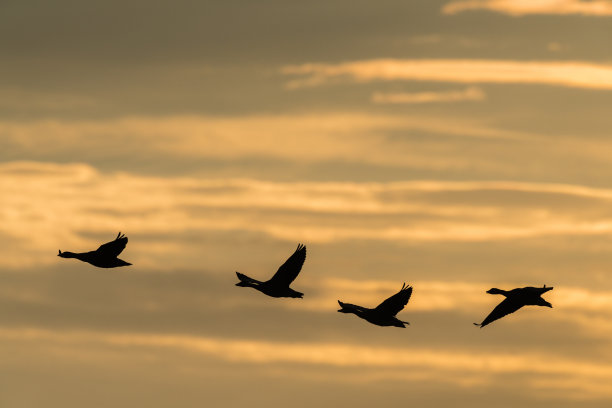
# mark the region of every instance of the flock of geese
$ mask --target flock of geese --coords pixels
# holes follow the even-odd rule
[[[259,281],[236,271],[239,281],[235,286],[250,287],[272,297],[302,298],[304,294],[290,288],[290,284],[296,279],[301,270],[306,258],[306,247],[299,243],[297,249],[279,268],[275,274],[268,281]],[[407,304],[412,294],[413,288],[404,283],[400,291],[385,300],[374,308],[369,308],[339,301],[340,308],[337,312],[346,313],[352,313],[374,325],[383,326],[405,327],[408,322],[399,320],[396,316]],[[481,328],[507,315],[515,312],[524,306],[529,305],[543,306],[552,308],[552,305],[541,297],[544,293],[554,288],[545,286],[517,288],[509,291],[494,288],[490,289],[486,293],[503,295],[505,299],[480,323],[473,323]],[[76,253],[59,250],[58,256],[65,258],[74,258],[101,268],[111,268],[132,265],[118,257],[126,247],[128,238],[120,232],[114,240],[104,244],[94,251]]]

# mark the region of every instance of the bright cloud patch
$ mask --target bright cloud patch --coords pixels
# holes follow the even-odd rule
[[[411,104],[434,103],[469,101],[481,101],[486,99],[486,94],[479,88],[473,87],[458,91],[432,92],[404,93],[385,93],[377,92],[372,95],[372,102],[380,104]]]
[[[536,84],[607,90],[612,89],[612,64],[597,64],[578,61],[523,61],[501,60],[464,60],[441,59],[436,60],[426,59],[419,60],[377,59],[371,60],[354,61],[334,64],[312,63],[283,67],[282,72],[287,75],[300,77],[287,82],[289,89],[320,85],[337,78],[347,78],[359,82],[384,81],[432,81],[466,83],[515,83]]]
[[[594,16],[608,16],[612,15],[612,3],[608,0],[590,0],[586,1],[580,0],[457,0],[449,3],[444,6],[442,10],[444,14],[454,14],[471,10],[488,10],[515,16],[521,16],[531,14],[540,14],[563,15],[574,14]]]
[[[5,195],[0,218],[0,232],[11,238],[11,247],[35,252],[57,250],[58,242],[73,248],[84,246],[79,231],[111,234],[118,229],[159,236],[157,253],[178,253],[186,250],[163,238],[164,234],[177,234],[185,230],[205,232],[254,233],[292,242],[297,240],[325,243],[350,240],[368,240],[402,242],[454,241],[463,242],[564,235],[571,236],[607,234],[612,232],[611,191],[570,185],[505,182],[447,182],[425,181],[378,183],[303,182],[289,183],[242,179],[209,180],[189,177],[152,177],[121,173],[101,173],[86,164],[58,165],[16,161],[0,166],[0,186]],[[34,263],[49,257],[29,256],[22,258],[7,257],[3,262]]]
[[[519,375],[519,382],[533,393],[542,390],[553,390],[568,397],[608,397],[612,395],[606,385],[612,374],[612,367],[602,362],[584,361],[542,353],[508,353],[468,352],[446,349],[404,347],[400,348],[362,346],[323,342],[305,343],[286,343],[270,341],[239,340],[199,336],[75,331],[55,331],[35,329],[0,329],[0,341],[4,343],[17,341],[41,347],[46,346],[64,353],[70,349],[77,351],[85,346],[92,355],[104,345],[133,351],[153,349],[159,352],[180,351],[214,357],[230,362],[260,364],[280,364],[287,363],[324,368],[331,367],[351,370],[353,374],[347,378],[340,376],[337,381],[362,381],[376,374],[379,380],[408,378],[406,371],[418,370],[421,374],[411,380],[435,380],[462,386],[481,386],[494,382],[498,376]]]

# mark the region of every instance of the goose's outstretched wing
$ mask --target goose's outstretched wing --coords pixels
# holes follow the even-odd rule
[[[408,302],[411,296],[413,288],[410,286],[408,286],[404,283],[401,290],[397,293],[387,299],[377,306],[374,310],[387,315],[394,316],[400,311],[401,311]]]
[[[111,257],[117,257],[125,248],[129,239],[124,235],[119,232],[115,240],[111,241],[100,246],[96,251],[104,256]]]
[[[507,315],[515,312],[525,305],[524,303],[515,299],[508,297],[495,307],[491,313],[486,317],[480,325],[480,327],[483,327],[494,321],[499,319]]]
[[[306,256],[306,247],[299,243],[296,251],[288,258],[284,264],[280,266],[278,270],[272,278],[268,282],[275,285],[289,286],[294,279],[298,276],[304,263]]]

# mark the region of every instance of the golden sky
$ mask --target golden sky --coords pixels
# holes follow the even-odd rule
[[[556,0],[272,1],[25,1],[4,0],[0,5],[0,218],[0,406],[14,408],[360,407],[405,405],[460,408],[609,407],[612,402],[612,67],[612,0]],[[235,285],[235,270],[266,280],[300,243],[307,244],[308,256],[294,287],[305,299],[273,299]],[[404,281],[414,286],[413,298],[399,317],[412,323],[407,329],[383,328],[337,312],[337,299],[372,307],[399,290]],[[474,328],[500,300],[486,289],[546,285],[556,288],[545,295],[554,309],[530,307],[482,329]],[[134,266],[107,270],[56,257],[57,250],[88,251],[115,237],[120,230],[130,238],[122,257]]]

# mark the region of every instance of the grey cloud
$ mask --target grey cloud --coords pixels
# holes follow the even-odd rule
[[[394,40],[437,33],[446,36],[486,36],[493,43],[504,44],[503,51],[531,57],[541,52],[536,40],[541,37],[543,44],[549,43],[551,32],[541,28],[542,21],[551,21],[543,17],[522,22],[522,36],[516,45],[516,21],[496,15],[479,16],[468,13],[450,17],[441,14],[440,10],[448,1],[422,1],[403,3],[387,0],[374,9],[368,2],[332,1],[314,1],[307,4],[291,4],[281,1],[268,1],[258,4],[246,1],[206,2],[180,1],[172,4],[137,1],[127,5],[117,1],[82,3],[66,0],[50,4],[43,1],[24,3],[17,1],[4,1],[1,24],[2,46],[8,56],[43,56],[51,59],[86,60],[111,64],[118,60],[151,62],[168,60],[251,61],[272,60],[297,61],[314,58],[322,60],[352,58],[356,56],[397,56],[406,54],[406,44],[394,44]],[[585,39],[582,52],[586,54],[597,48],[598,33],[605,28],[605,21],[572,19],[572,30],[554,29],[558,41],[569,39],[576,41],[576,31]],[[447,54],[465,54],[466,49],[450,45],[442,49]],[[429,54],[417,44],[409,51]]]

